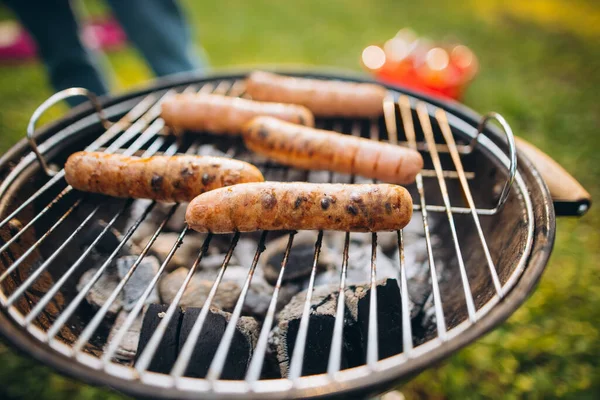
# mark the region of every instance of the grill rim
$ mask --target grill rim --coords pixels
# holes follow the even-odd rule
[[[555,236],[555,217],[553,205],[547,187],[529,160],[519,153],[518,158],[519,170],[529,189],[533,208],[534,233],[532,247],[525,269],[516,284],[504,298],[472,327],[427,353],[427,357],[419,356],[412,360],[407,371],[407,376],[413,376],[430,365],[448,356],[456,350],[465,346],[507,319],[528,296],[539,280],[552,250]],[[17,326],[4,311],[0,315],[0,334],[23,353],[54,367],[59,372],[97,386],[110,386],[126,393],[147,397],[194,397],[195,392],[146,385],[142,381],[116,377],[111,374],[98,374],[97,370],[82,365],[44,345]],[[101,99],[102,107],[119,106],[125,111],[130,109],[124,106],[145,95],[158,92],[173,87],[219,79],[241,79],[249,70],[234,69],[208,75],[186,74],[156,81],[154,85],[118,96],[108,96]],[[450,112],[474,127],[478,124],[481,116],[457,102],[445,102],[395,86],[385,85],[389,89],[415,97]],[[40,129],[35,137],[45,141],[61,130],[94,113],[94,109],[89,105],[74,109],[61,119]],[[277,69],[277,72],[317,78],[344,79],[366,82],[373,81],[341,70],[308,70],[304,69]],[[24,138],[0,158],[0,170],[5,177],[11,163],[17,161],[31,150]],[[398,380],[398,375],[388,370],[386,375],[380,373],[376,382],[362,388],[350,387],[336,389],[347,390],[334,393],[339,395],[351,391],[362,390],[366,393],[387,386]],[[503,150],[507,150],[500,130],[489,125],[485,134]],[[225,396],[220,393],[220,397],[238,397],[237,395]],[[267,395],[255,392],[253,396]]]

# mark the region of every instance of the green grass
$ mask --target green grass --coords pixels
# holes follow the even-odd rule
[[[600,198],[600,99],[598,93],[600,86],[600,5],[593,1],[554,0],[522,2],[477,1],[461,2],[425,1],[420,2],[339,0],[319,1],[253,1],[231,0],[216,2],[186,0],[185,4],[198,42],[203,44],[214,67],[271,63],[296,63],[333,66],[359,70],[358,57],[363,46],[390,38],[399,28],[408,26],[435,39],[451,36],[470,46],[480,58],[482,72],[467,93],[464,102],[479,112],[498,111],[506,117],[517,134],[535,143],[576,176],[596,199]],[[437,367],[427,371],[402,388],[407,398],[510,398],[531,397],[600,398],[600,208],[596,205],[583,219],[558,219],[554,253],[538,288],[529,300],[501,327]],[[117,393],[80,384],[56,375],[50,370],[3,347],[0,351],[0,397],[7,398],[121,398]],[[51,94],[41,65],[0,66],[0,153],[25,136],[25,127],[32,110]],[[150,79],[148,70],[130,49],[108,55],[117,75],[117,93]],[[93,13],[103,9],[96,2],[86,1]],[[57,116],[66,109],[58,107],[50,117]],[[9,17],[7,11],[1,11],[0,16]]]

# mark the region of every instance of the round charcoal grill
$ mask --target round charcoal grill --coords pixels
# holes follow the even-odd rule
[[[130,328],[139,321],[155,291],[184,243],[198,239],[186,226],[170,232],[172,240],[159,265],[122,318],[116,318],[111,308],[164,235],[185,206],[111,198],[78,192],[65,183],[62,165],[72,152],[83,149],[144,155],[185,153],[194,154],[212,148],[230,156],[255,163],[271,181],[364,182],[363,178],[320,171],[299,171],[276,164],[249,153],[238,138],[189,133],[176,141],[159,117],[161,101],[176,92],[195,91],[244,96],[244,73],[169,80],[151,89],[97,102],[84,89],[70,89],[53,96],[33,114],[28,141],[21,141],[0,159],[1,309],[0,332],[17,347],[66,374],[93,384],[108,385],[135,396],[175,398],[220,397],[288,398],[355,394],[365,396],[382,392],[468,344],[506,319],[525,299],[538,280],[551,252],[555,230],[555,213],[548,189],[530,162],[517,152],[509,126],[497,113],[483,118],[456,104],[446,104],[390,86],[381,120],[317,120],[318,127],[419,149],[427,165],[410,189],[415,210],[410,230],[375,234],[317,232],[311,246],[312,269],[303,284],[306,294],[296,315],[295,337],[287,336],[287,356],[283,377],[268,373],[272,363],[273,327],[283,317],[278,301],[287,289],[283,278],[293,256],[295,232],[265,232],[206,236],[186,265],[188,271],[131,362],[117,356]],[[239,351],[235,340],[255,274],[262,268],[261,257],[277,241],[284,242],[279,273],[255,333],[241,377],[226,377],[232,352]],[[180,303],[190,283],[219,245],[222,251],[206,301],[188,321],[187,340],[179,339],[174,359],[166,371],[156,372],[152,366],[165,354],[164,337],[169,335],[181,313]],[[220,295],[233,256],[245,271],[240,293],[210,353],[198,354],[197,347],[214,327],[210,305]],[[88,305],[90,292],[103,282],[115,262],[150,218],[157,222],[100,306]],[[316,307],[313,301],[324,282],[318,266],[326,245],[335,265],[328,273],[332,302],[329,331],[316,330]],[[66,96],[88,94],[95,106],[82,106],[57,122],[33,134],[34,121],[49,107]],[[392,265],[396,297],[380,284],[382,256],[378,249],[385,236]],[[349,317],[352,281],[348,273],[363,274],[362,288],[370,294],[358,307],[358,316]],[[351,271],[357,239],[369,249],[367,266],[361,271]],[[205,362],[206,371],[199,377],[189,373],[190,364]],[[349,332],[360,332],[359,348],[348,348]],[[358,79],[345,76],[304,73],[300,75],[326,79]],[[415,246],[423,246],[425,257],[419,261],[408,253]],[[412,298],[416,284],[425,287],[426,300]],[[306,368],[317,359],[322,361],[315,372]],[[494,118],[501,124],[503,131],[487,123]]]

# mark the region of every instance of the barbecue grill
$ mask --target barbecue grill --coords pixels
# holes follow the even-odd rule
[[[133,219],[130,214],[134,201],[80,193],[68,186],[61,168],[69,154],[82,149],[145,155],[195,153],[207,143],[230,157],[249,157],[269,180],[355,182],[361,178],[339,174],[299,171],[248,155],[240,139],[192,133],[176,140],[160,118],[160,103],[174,93],[184,91],[216,92],[233,96],[244,96],[244,72],[200,77],[182,77],[161,83],[152,88],[100,101],[83,89],[69,89],[52,96],[33,114],[27,137],[0,159],[0,260],[0,331],[15,346],[66,374],[94,384],[107,385],[134,396],[174,398],[212,397],[217,398],[300,398],[354,394],[365,396],[383,392],[471,342],[505,320],[524,301],[540,277],[551,252],[555,231],[555,211],[548,189],[532,163],[517,150],[510,127],[501,116],[492,112],[483,118],[457,104],[443,103],[390,85],[381,120],[317,119],[318,127],[415,148],[423,154],[426,167],[409,188],[414,200],[414,218],[427,252],[423,267],[428,279],[431,328],[415,334],[412,318],[411,282],[405,252],[416,236],[399,231],[394,234],[394,263],[401,295],[398,343],[402,344],[399,354],[382,357],[381,302],[387,300],[378,295],[378,233],[369,234],[370,268],[364,270],[364,281],[370,292],[366,325],[365,357],[361,364],[343,368],[347,308],[347,274],[352,255],[349,249],[355,233],[330,236],[331,232],[319,232],[314,243],[314,255],[287,376],[275,378],[266,375],[272,327],[279,315],[277,305],[296,232],[267,232],[207,236],[195,258],[189,261],[187,275],[148,341],[132,363],[121,362],[116,356],[119,345],[144,308],[146,300],[167,272],[167,266],[191,232],[184,226],[121,326],[108,340],[114,321],[109,310],[181,206],[172,204],[141,247],[134,262],[99,309],[87,305],[86,296],[97,285],[143,223],[156,214],[158,205],[150,201]],[[279,274],[260,324],[255,346],[243,379],[223,379],[223,372],[253,279],[259,268],[261,256],[274,237],[287,237]],[[215,241],[226,248],[209,293],[172,368],[166,374],[149,370],[193,275],[200,271]],[[226,328],[203,377],[187,376],[187,367],[194,359],[194,347],[203,337],[211,303],[217,295],[238,243],[247,237],[256,244],[239,263],[248,270]],[[312,292],[318,285],[318,262],[326,239],[339,241],[336,254],[334,323],[322,373],[308,375],[302,368],[315,336],[311,334]],[[55,123],[33,132],[38,117],[54,103],[72,95],[86,95],[91,101]],[[99,246],[107,249],[93,276],[83,285],[77,285]],[[590,203],[588,198],[575,203],[562,201],[562,212],[584,213]],[[106,221],[84,249],[77,245],[96,220]],[[361,80],[345,74],[304,73],[300,75],[324,79]],[[118,241],[105,243],[114,228],[122,233]],[[489,123],[497,120],[501,129]]]

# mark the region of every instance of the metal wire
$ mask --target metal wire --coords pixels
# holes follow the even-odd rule
[[[438,174],[438,181],[447,215],[459,267],[469,318],[474,323],[476,319],[475,312],[475,307],[471,290],[467,275],[454,221],[450,201],[446,184],[441,172],[442,170],[441,161],[434,145],[435,141],[431,124],[428,112],[424,103],[417,104],[417,112],[426,141],[432,145],[430,152],[434,167]]]
[[[446,326],[436,269],[435,264],[428,220],[428,213],[424,190],[423,179],[421,175],[417,173],[416,180],[416,184],[419,196],[419,200],[421,204],[421,212],[426,242],[431,279],[437,327],[438,337],[444,341],[446,337]],[[405,95],[401,95],[398,101],[404,130],[406,136],[410,147],[416,150],[416,137],[409,98]],[[390,115],[389,118],[393,117]]]
[[[284,274],[290,252],[296,232],[292,232],[289,236],[288,243],[285,251],[277,281],[272,295],[258,340],[257,344],[252,357],[246,376],[246,381],[251,384],[258,380],[260,377],[267,348],[269,333],[273,324],[279,291],[281,287]]]
[[[469,206],[476,228],[486,259],[490,272],[491,277],[497,294],[502,298],[504,294],[500,281],[485,238],[481,226],[472,195],[465,175],[463,166],[446,115],[447,114],[439,108],[436,112],[436,117],[440,126],[442,133],[447,144],[454,164],[457,170],[462,189],[464,193],[466,201]]]

